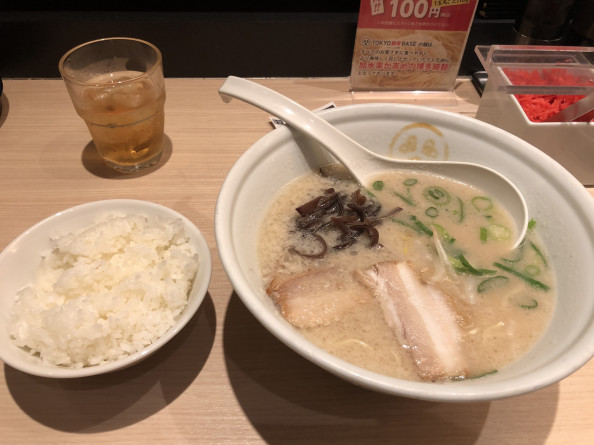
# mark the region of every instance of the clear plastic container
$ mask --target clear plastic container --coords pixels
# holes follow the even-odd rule
[[[538,110],[552,119],[559,101],[575,101],[581,98],[580,105],[587,105],[594,97],[594,48],[582,47],[559,47],[492,45],[494,46],[476,46],[475,51],[488,74],[488,80],[481,99],[476,117],[480,120],[492,124],[520,137],[538,148],[556,160],[585,185],[594,185],[594,121],[564,121],[559,122],[535,121],[535,114],[531,112],[542,96],[555,102],[550,111],[540,104]],[[592,117],[591,113],[586,115],[586,119]]]

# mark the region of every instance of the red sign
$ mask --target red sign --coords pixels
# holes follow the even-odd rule
[[[455,80],[478,0],[362,0],[360,9],[351,76],[351,85],[352,89],[413,90],[444,90],[451,89]]]

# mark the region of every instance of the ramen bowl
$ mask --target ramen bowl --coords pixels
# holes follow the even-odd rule
[[[111,199],[86,203],[66,209],[46,218],[28,229],[10,243],[0,254],[0,281],[2,285],[0,292],[0,358],[5,364],[28,374],[51,378],[76,378],[108,373],[129,367],[148,357],[165,345],[183,329],[196,313],[206,294],[211,276],[211,258],[209,248],[201,232],[189,219],[172,209],[152,202],[128,199]],[[77,366],[59,366],[17,345],[10,333],[16,296],[26,286],[36,283],[43,257],[47,257],[57,245],[50,240],[77,234],[112,215],[117,216],[141,216],[154,220],[178,222],[189,245],[198,256],[198,267],[187,296],[187,303],[166,330],[161,327],[160,334],[128,354],[119,354],[117,359],[105,361],[97,365]],[[66,304],[57,305],[36,316],[38,308],[28,311],[34,315],[26,322],[37,327],[36,319],[55,321],[47,324],[46,333],[54,327],[70,326],[72,320],[82,320],[72,331],[71,336],[74,342],[81,331],[89,332],[88,325],[100,324],[99,316],[89,319],[80,314],[94,313],[88,309],[91,305],[90,288],[102,280],[96,279]],[[97,309],[94,314],[102,313],[109,321],[108,326],[116,326],[120,333],[119,341],[130,340],[121,334],[131,331],[138,336],[144,335],[141,326],[151,326],[138,322],[139,315],[129,315],[135,312],[134,303],[145,298],[136,293],[135,297],[126,299],[118,293],[111,293],[100,288],[95,293],[104,299],[106,306]],[[152,271],[139,275],[137,268],[128,269],[123,261],[119,264],[115,262],[119,275],[113,272],[113,276],[122,276],[127,285],[138,289],[138,277],[142,280],[159,275]],[[143,237],[157,239],[164,236],[154,223],[145,227]],[[153,307],[162,307],[164,298],[156,292],[146,292],[146,301],[153,294]],[[50,315],[56,311],[61,313],[77,311],[78,317],[61,317],[59,323]],[[167,269],[179,261],[162,255],[159,266]],[[50,345],[64,343],[63,337],[48,336]],[[99,245],[104,237],[90,237],[89,245]],[[151,322],[155,324],[155,311],[139,310],[146,317],[153,315]],[[161,284],[154,279],[144,284],[158,289]],[[118,332],[102,334],[107,344]],[[156,260],[146,261],[145,269],[154,269]],[[61,275],[62,280],[75,268],[62,266],[68,272]],[[113,227],[121,229],[125,225],[109,225],[109,233],[114,233]],[[120,230],[120,240],[128,236]],[[90,350],[98,341],[85,346]],[[122,251],[130,247],[119,244]],[[86,251],[81,249],[80,257],[85,256]],[[41,328],[32,326],[31,332]],[[171,292],[167,299],[173,300]],[[127,271],[134,270],[134,276]],[[116,302],[110,307],[109,302]],[[123,285],[120,290],[127,288]]]
[[[433,401],[464,402],[493,400],[528,393],[561,380],[585,364],[594,354],[594,249],[594,201],[581,184],[553,159],[519,138],[483,122],[460,115],[413,105],[365,104],[337,108],[321,112],[323,117],[363,145],[380,154],[393,157],[466,161],[487,165],[508,177],[525,196],[530,216],[538,221],[540,235],[546,245],[557,276],[557,305],[547,328],[536,344],[517,361],[486,377],[446,383],[410,381],[381,375],[350,364],[313,345],[282,317],[274,303],[266,294],[258,266],[257,240],[261,222],[276,193],[287,183],[333,161],[315,142],[285,127],[273,131],[252,145],[231,169],[221,189],[215,212],[215,231],[218,250],[225,270],[237,293],[245,305],[264,327],[291,349],[336,376],[365,388],[393,395]]]

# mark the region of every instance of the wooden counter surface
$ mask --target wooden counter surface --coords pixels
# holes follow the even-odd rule
[[[0,444],[176,443],[274,443],[519,444],[594,444],[594,360],[561,382],[527,395],[488,403],[462,404],[432,403],[378,394],[346,383],[298,356],[268,333],[245,308],[226,277],[218,257],[214,238],[213,217],[218,191],[230,167],[249,146],[272,129],[267,114],[237,100],[225,105],[217,94],[223,79],[167,79],[166,126],[167,142],[163,161],[156,167],[136,175],[122,176],[105,167],[97,157],[83,121],[76,115],[62,80],[4,80],[0,129],[0,249],[33,224],[59,210],[90,201],[114,198],[147,199],[172,208],[189,217],[205,235],[213,257],[213,272],[208,294],[197,315],[171,343],[138,365],[116,373],[84,379],[64,380],[36,378],[4,365],[0,366]],[[384,100],[380,97],[351,96],[347,79],[271,79],[259,81],[314,109],[333,101],[338,106],[366,100]],[[419,99],[409,94],[390,100],[430,104],[473,116],[480,100],[469,81],[464,79],[457,84],[455,100],[436,97]]]

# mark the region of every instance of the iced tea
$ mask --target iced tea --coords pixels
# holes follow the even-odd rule
[[[150,43],[137,39],[117,37],[96,40],[79,45],[64,54],[59,63],[59,68],[75,108],[87,125],[96,147],[106,164],[121,172],[133,172],[158,162],[163,149],[164,133],[164,112],[165,92],[161,53],[158,48]]]
[[[89,84],[104,84],[100,87],[90,86],[83,90],[82,99],[78,104],[77,111],[84,120],[88,127],[96,147],[106,163],[119,170],[132,171],[158,162],[163,148],[164,126],[164,111],[165,91],[162,85],[155,84],[153,79],[145,77],[139,72],[126,71],[98,76],[89,80]]]

